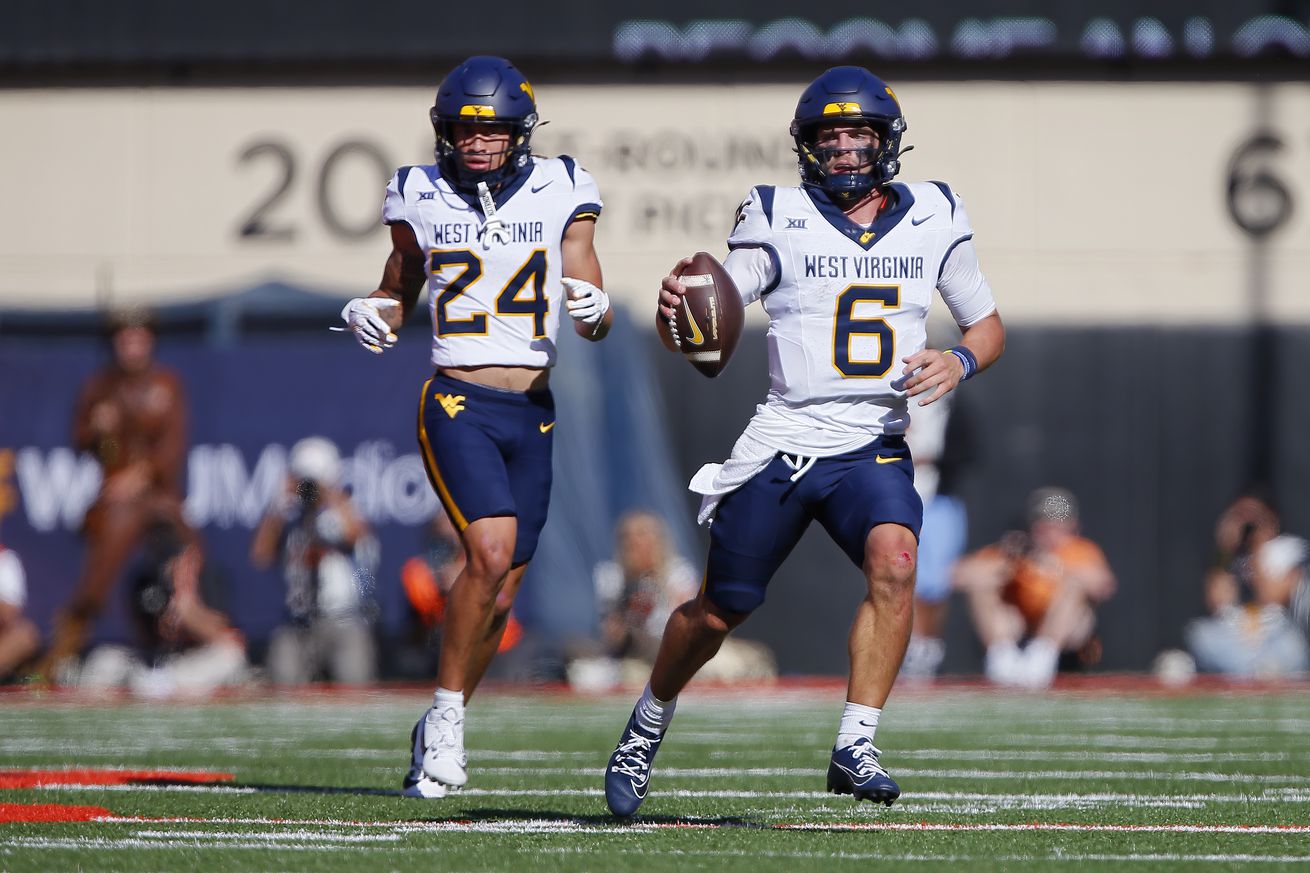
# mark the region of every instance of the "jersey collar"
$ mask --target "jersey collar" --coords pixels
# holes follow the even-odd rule
[[[908,213],[914,202],[913,195],[908,187],[899,183],[892,183],[887,186],[885,195],[893,201],[880,211],[874,221],[867,229],[849,218],[839,205],[834,203],[822,189],[808,184],[802,187],[820,213],[833,227],[867,251],[896,226]]]
[[[536,165],[535,159],[530,159],[528,164],[516,172],[505,184],[501,185],[493,195],[493,200],[498,210],[502,208],[508,201],[523,185],[531,175]],[[481,204],[477,196],[476,190],[467,190],[456,186],[452,181],[444,179],[438,165],[427,165],[425,169],[433,185],[437,187],[439,181],[445,181],[447,188],[478,214],[482,214]]]

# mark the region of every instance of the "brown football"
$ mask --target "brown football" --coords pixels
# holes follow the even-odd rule
[[[703,375],[713,378],[725,369],[740,339],[744,321],[744,305],[734,282],[722,265],[710,253],[698,252],[678,277],[688,290],[675,317],[682,355]]]

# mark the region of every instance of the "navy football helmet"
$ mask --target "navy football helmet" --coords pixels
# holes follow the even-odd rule
[[[458,187],[472,190],[481,180],[493,190],[511,178],[527,165],[530,155],[530,137],[539,120],[532,85],[507,59],[491,56],[475,56],[467,59],[446,76],[440,85],[430,115],[435,134],[435,156],[443,177]],[[471,173],[461,167],[455,152],[453,129],[454,123],[480,123],[506,125],[510,128],[510,142],[502,167],[487,172]]]
[[[802,183],[820,188],[839,204],[854,203],[874,189],[890,182],[900,169],[901,137],[907,127],[895,94],[884,81],[863,68],[854,66],[842,66],[828,69],[807,87],[799,100],[790,129],[796,146]],[[868,155],[872,168],[870,172],[829,174],[825,168],[832,156],[832,149],[818,149],[815,144],[817,130],[822,124],[835,122],[867,124],[879,134],[879,146]]]

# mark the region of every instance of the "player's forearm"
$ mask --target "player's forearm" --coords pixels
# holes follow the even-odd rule
[[[984,370],[1000,358],[1005,346],[1005,329],[998,311],[993,313],[963,330],[960,345],[968,349],[976,359],[978,372]]]
[[[426,279],[425,265],[421,259],[394,248],[385,265],[382,278],[377,289],[371,293],[368,297],[393,299],[401,303],[404,318],[408,318],[417,302]]]

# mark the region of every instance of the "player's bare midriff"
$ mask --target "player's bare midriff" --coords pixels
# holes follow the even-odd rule
[[[502,390],[525,391],[543,390],[549,385],[549,370],[544,368],[519,367],[515,366],[483,366],[481,367],[440,367],[439,372],[450,377]]]

